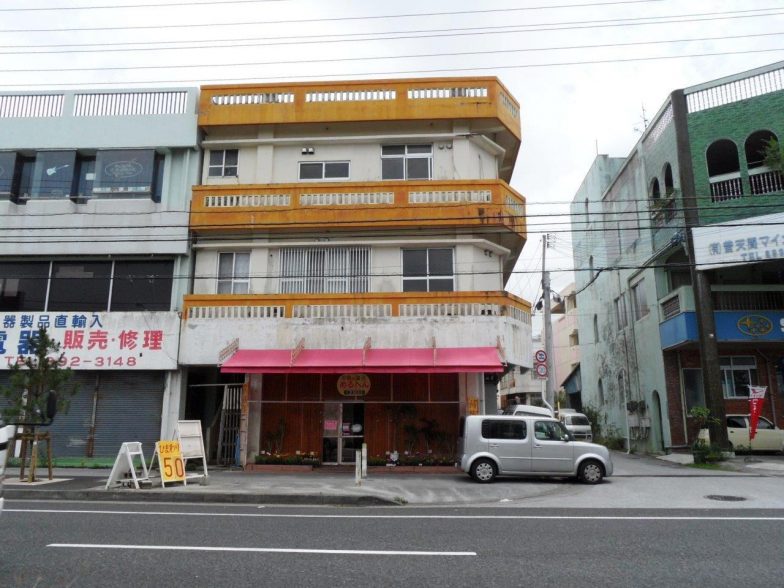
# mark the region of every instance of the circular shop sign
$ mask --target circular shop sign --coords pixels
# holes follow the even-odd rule
[[[368,394],[371,386],[369,377],[365,374],[343,374],[338,379],[337,384],[337,388],[340,395],[348,397],[362,397]]]

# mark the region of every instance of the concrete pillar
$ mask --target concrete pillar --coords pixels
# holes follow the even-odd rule
[[[186,379],[184,370],[168,371],[165,380],[165,385],[163,397],[161,419],[161,430],[160,439],[165,440],[174,439],[175,430],[178,420],[184,419],[185,401],[185,383]]]
[[[251,463],[254,458],[260,451],[262,404],[261,405],[263,376],[262,374],[250,374],[247,381],[248,391],[247,422],[247,440],[242,455],[246,456],[247,461]]]

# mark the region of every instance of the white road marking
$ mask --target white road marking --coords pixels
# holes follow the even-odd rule
[[[264,553],[287,553],[310,554],[345,555],[378,555],[411,556],[476,556],[477,552],[398,551],[376,550],[338,550],[316,549],[274,548],[232,547],[198,546],[133,545],[105,544],[60,544],[56,543],[47,545],[47,547],[62,548],[95,549],[138,550],[179,551],[239,552]]]
[[[240,513],[141,511],[43,509],[15,509],[5,508],[4,512],[13,513],[80,514],[117,515],[217,517],[260,518],[340,519],[411,519],[415,520],[436,519],[461,520],[559,520],[656,521],[769,521],[784,522],[784,517],[736,516],[658,516],[654,515],[640,516],[580,515],[387,515],[369,514],[365,515],[331,514]]]

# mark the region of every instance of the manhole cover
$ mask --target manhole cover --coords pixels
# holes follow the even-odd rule
[[[746,499],[745,497],[728,495],[708,495],[704,497],[711,500],[721,501],[725,501],[736,502],[745,501]]]

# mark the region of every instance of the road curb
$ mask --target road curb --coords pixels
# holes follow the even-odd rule
[[[369,495],[356,496],[348,495],[306,494],[249,494],[227,493],[168,493],[144,490],[133,491],[91,490],[84,491],[52,490],[37,490],[6,488],[4,496],[10,500],[84,501],[121,502],[154,502],[248,504],[302,505],[330,506],[397,506],[399,502],[381,497]]]

